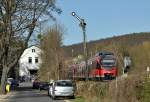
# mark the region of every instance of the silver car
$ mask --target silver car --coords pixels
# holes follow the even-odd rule
[[[70,80],[58,80],[54,82],[53,81],[52,87],[52,91],[51,95],[53,99],[56,99],[58,97],[69,97],[74,98],[75,91],[76,87],[74,82]]]

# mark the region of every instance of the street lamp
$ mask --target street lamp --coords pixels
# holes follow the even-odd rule
[[[83,33],[83,41],[84,55],[85,64],[86,72],[86,80],[88,80],[89,73],[87,65],[87,50],[86,37],[86,24],[84,20],[85,19],[80,18],[75,12],[72,12],[72,16],[76,18],[80,23],[79,25],[82,29]]]

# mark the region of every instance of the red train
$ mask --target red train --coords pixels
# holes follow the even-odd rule
[[[87,78],[90,80],[106,80],[115,79],[117,75],[117,62],[115,57],[113,53],[104,51],[105,52],[100,52],[98,53],[93,57],[87,60],[87,68],[85,62],[86,61],[79,62],[81,63],[71,65],[69,66],[68,77],[74,80],[85,80]]]

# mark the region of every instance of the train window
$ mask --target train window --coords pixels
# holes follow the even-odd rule
[[[115,66],[115,60],[113,59],[105,59],[103,60],[102,61],[102,66],[109,67]]]

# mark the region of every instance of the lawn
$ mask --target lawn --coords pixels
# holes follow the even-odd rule
[[[84,98],[80,96],[78,96],[72,101],[70,102],[86,102]]]

